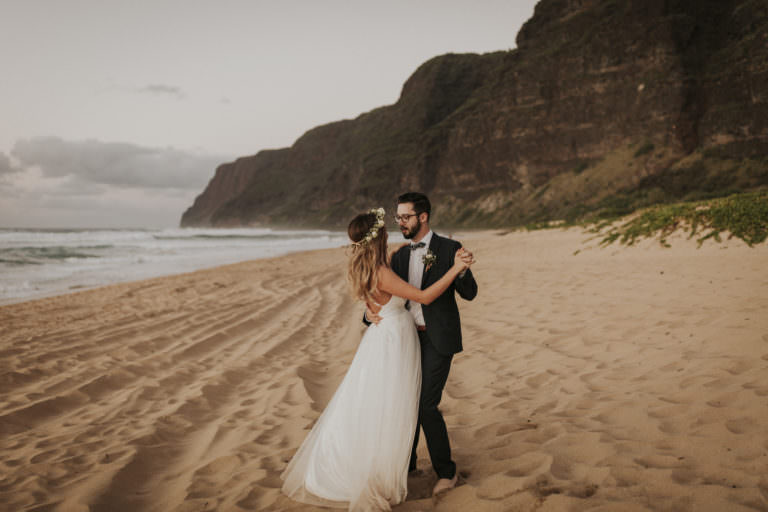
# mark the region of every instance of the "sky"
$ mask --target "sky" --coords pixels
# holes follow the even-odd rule
[[[404,82],[425,60],[446,53],[482,53],[515,48],[516,33],[533,12],[536,0],[393,0],[387,1],[343,0],[177,0],[0,0],[0,227],[73,228],[177,227],[182,213],[202,191],[219,164],[265,149],[287,147],[313,126],[344,119],[396,102]]]

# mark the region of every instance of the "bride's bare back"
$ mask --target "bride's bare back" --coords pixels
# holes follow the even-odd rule
[[[392,296],[392,294],[380,290],[376,290],[372,295],[373,300],[373,304],[366,302],[366,304],[369,310],[376,314],[380,311],[382,307],[388,303]]]

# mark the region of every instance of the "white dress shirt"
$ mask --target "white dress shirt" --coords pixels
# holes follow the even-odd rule
[[[421,284],[424,272],[424,268],[423,257],[427,254],[433,233],[431,230],[418,242],[424,242],[426,246],[411,250],[408,274],[408,282],[415,287],[421,289]],[[425,323],[421,304],[410,300],[409,305],[409,310],[414,319],[417,326],[424,326]]]

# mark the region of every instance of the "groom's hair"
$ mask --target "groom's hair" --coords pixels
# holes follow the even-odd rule
[[[409,192],[399,196],[397,200],[397,204],[408,203],[413,203],[414,207],[414,212],[418,214],[426,212],[428,216],[428,221],[431,216],[431,204],[427,196],[418,192]]]

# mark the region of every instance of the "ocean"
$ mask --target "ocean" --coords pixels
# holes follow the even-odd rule
[[[337,247],[348,244],[346,233],[320,230],[282,230],[263,228],[213,229],[175,228],[171,229],[0,229],[0,304],[7,304],[37,298],[61,294],[109,284],[187,272],[220,265],[255,259],[272,257],[298,251]]]

